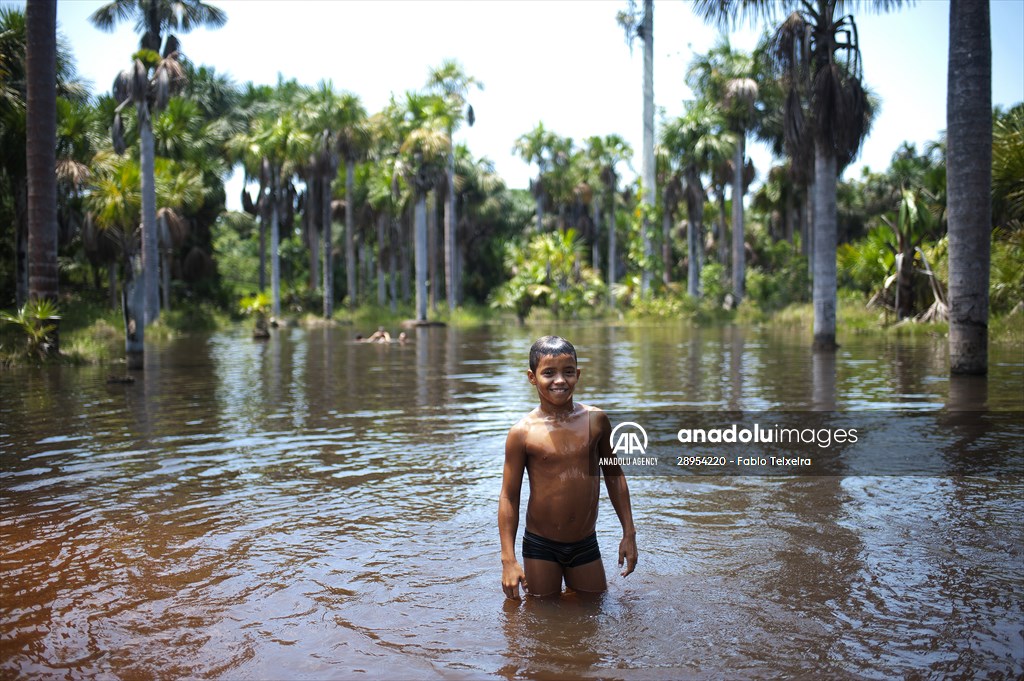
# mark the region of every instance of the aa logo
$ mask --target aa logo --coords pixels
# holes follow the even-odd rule
[[[612,431],[610,439],[613,454],[631,456],[644,454],[648,443],[648,437],[646,431],[639,424],[632,422],[624,422],[617,425]]]

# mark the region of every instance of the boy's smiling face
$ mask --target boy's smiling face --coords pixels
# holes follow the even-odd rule
[[[567,353],[558,355],[540,357],[535,371],[531,370],[527,372],[530,382],[535,386],[542,401],[557,407],[564,406],[571,403],[574,390],[581,373],[573,356]]]

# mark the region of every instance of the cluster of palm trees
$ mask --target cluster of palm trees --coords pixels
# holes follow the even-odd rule
[[[450,310],[463,301],[466,260],[500,274],[500,252],[487,242],[505,232],[516,212],[491,163],[453,143],[456,130],[476,117],[467,102],[472,88],[481,86],[451,59],[429,72],[424,90],[394,97],[382,111],[368,116],[358,97],[324,82],[312,87],[281,79],[276,86],[234,85],[227,77],[181,58],[179,40],[169,31],[186,32],[200,25],[217,27],[226,20],[222,10],[198,1],[114,0],[91,16],[95,26],[108,30],[121,21],[134,20],[143,37],[126,70],[117,75],[112,92],[91,100],[78,84],[66,46],[57,46],[54,15],[48,18],[52,45],[33,52],[58,56],[50,94],[54,144],[34,142],[28,147],[57,150],[43,176],[56,174],[59,186],[33,205],[51,205],[57,212],[62,256],[95,273],[106,267],[112,300],[120,282],[130,364],[140,365],[144,331],[172,303],[174,290],[210,287],[216,273],[212,241],[217,230],[246,225],[244,217],[225,213],[224,183],[234,165],[243,167],[248,185],[241,202],[258,224],[259,280],[250,284],[263,290],[268,259],[273,314],[280,317],[282,304],[280,255],[282,243],[298,240],[309,255],[310,291],[321,296],[324,317],[331,318],[335,301],[344,297],[351,306],[368,298],[375,278],[378,304],[408,300],[414,281],[417,319],[426,319],[428,308],[445,303]],[[51,258],[28,256],[28,189],[39,183],[27,180],[25,122],[41,120],[25,114],[25,61],[31,62],[24,13],[4,8],[0,39],[4,68],[0,132],[10,144],[3,164],[4,203],[16,217],[16,266],[18,307],[31,297],[56,299],[57,231],[43,249]],[[29,289],[29,263],[50,262],[49,289]],[[476,296],[494,284],[493,275],[470,272],[469,288]],[[336,267],[334,221],[344,222],[342,267]],[[335,271],[344,269],[344,285],[335,286]],[[436,224],[443,214],[443,235]]]
[[[748,134],[767,140],[784,163],[770,170],[750,207],[767,216],[773,238],[799,239],[812,264],[815,348],[835,349],[839,174],[855,155],[869,128],[875,104],[863,84],[856,24],[838,0],[775,2],[703,0],[694,5],[697,14],[725,28],[744,17],[767,21],[773,30],[752,55],[733,50],[726,39],[692,62],[686,79],[696,97],[654,134],[653,106],[646,106],[643,179],[620,188],[620,171],[633,152],[617,134],[588,138],[580,145],[539,125],[516,140],[514,150],[538,170],[531,184],[536,239],[557,230],[550,243],[518,244],[518,254],[554,252],[572,268],[524,268],[502,242],[528,228],[522,197],[506,190],[490,165],[454,143],[458,128],[475,120],[469,99],[476,82],[451,60],[432,70],[423,89],[396,96],[380,111],[369,115],[357,97],[324,81],[312,87],[281,79],[275,86],[235,85],[220,73],[182,60],[176,33],[224,23],[224,12],[197,0],[115,0],[94,13],[93,22],[102,29],[132,19],[143,39],[109,94],[91,102],[77,85],[68,54],[55,38],[51,0],[30,3],[28,15],[4,9],[0,34],[0,137],[4,143],[2,209],[16,226],[12,258],[17,300],[56,297],[56,244],[77,243],[95,275],[105,265],[112,295],[121,277],[130,351],[140,351],[143,329],[172,304],[174,291],[215,280],[214,234],[240,227],[259,243],[256,289],[270,288],[272,315],[281,316],[284,299],[281,258],[306,253],[305,299],[318,298],[328,319],[337,300],[395,305],[415,297],[416,318],[423,320],[433,306],[457,307],[467,290],[481,298],[501,280],[501,259],[533,278],[517,290],[569,293],[571,283],[597,282],[613,307],[624,291],[644,297],[659,270],[664,286],[685,278],[689,295],[699,298],[704,261],[716,259],[729,276],[732,304],[745,298],[750,249],[743,199],[755,173],[744,152]],[[976,371],[985,364],[982,339],[987,313],[987,253],[989,213],[963,207],[989,194],[966,182],[990,182],[990,100],[985,58],[984,0],[957,0],[951,4],[950,110],[948,200],[951,342],[955,371]],[[901,259],[913,262],[921,230],[920,194],[906,187],[892,225]],[[642,38],[646,57],[653,42],[653,5],[649,0],[619,16],[629,38]],[[224,182],[232,167],[242,165],[248,186],[241,199],[248,217],[224,212]],[[33,99],[30,82],[56,82],[55,100]],[[974,73],[978,100],[965,105],[963,73]],[[645,57],[644,102],[652,101],[653,77]],[[52,134],[57,156],[33,155]],[[45,116],[25,116],[32,105],[53,112],[51,133]],[[909,288],[901,280],[901,314],[910,310]],[[335,223],[344,224],[340,248],[336,247]],[[885,11],[900,5],[896,0],[872,5]],[[33,12],[41,42],[31,43]],[[706,211],[712,211],[714,229],[705,230]],[[54,206],[57,218],[32,209]],[[57,57],[33,62],[32,53]]]

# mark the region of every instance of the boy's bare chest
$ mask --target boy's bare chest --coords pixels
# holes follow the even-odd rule
[[[584,417],[565,423],[539,421],[531,425],[526,438],[526,451],[529,459],[552,464],[562,463],[566,464],[579,462],[584,464],[589,461],[592,445],[588,419]]]

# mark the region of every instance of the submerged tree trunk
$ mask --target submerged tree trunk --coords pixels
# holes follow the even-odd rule
[[[663,283],[667,285],[671,282],[671,270],[672,260],[671,255],[672,251],[671,236],[673,217],[667,205],[663,205],[662,232]]]
[[[258,278],[260,293],[266,290],[266,244],[269,221],[269,203],[264,203],[260,210],[259,239],[259,267]],[[263,201],[269,201],[264,194]]]
[[[717,196],[718,210],[719,214],[718,219],[718,239],[717,246],[719,262],[722,266],[724,272],[728,272],[730,264],[729,261],[728,232],[727,215],[723,185],[716,192]]]
[[[307,185],[306,205],[304,212],[306,227],[306,239],[309,250],[309,280],[308,285],[311,295],[315,293],[321,282],[320,269],[320,253],[321,215],[319,198],[323,186],[327,180],[319,176]]]
[[[322,253],[323,265],[322,269],[323,285],[323,315],[326,320],[332,319],[334,306],[334,271],[333,248],[331,198],[330,183],[328,182],[320,197],[322,218]]]
[[[838,347],[836,343],[836,290],[837,282],[836,253],[837,247],[836,158],[824,149],[821,144],[815,144],[815,199],[814,204],[813,283],[812,294],[814,314],[813,347],[814,351],[833,351]]]
[[[457,277],[455,260],[456,248],[456,198],[454,182],[455,178],[455,161],[454,152],[450,149],[447,173],[447,183],[448,187],[444,218],[444,272],[448,307],[450,311],[454,311],[456,304],[456,298]],[[449,138],[451,141],[453,133],[449,128]]]
[[[687,287],[688,295],[694,298],[700,298],[700,282],[701,256],[703,249],[703,224],[704,198],[699,173],[691,166],[687,171],[686,181],[688,226],[687,231],[687,252],[688,256]]]
[[[743,172],[745,163],[745,131],[739,131],[734,161],[732,188],[732,272],[733,294],[736,305],[742,300],[745,294],[745,260],[744,237],[743,188]]]
[[[275,320],[279,320],[281,315],[279,240],[279,209],[278,186],[278,169],[273,167],[272,172],[274,176],[271,181],[270,194],[270,210],[271,214],[270,237],[271,278],[272,300],[272,314]]]
[[[170,310],[170,295],[171,279],[170,274],[172,254],[170,249],[164,249],[161,255],[161,279],[162,309],[165,313]]]
[[[427,196],[427,242],[428,264],[428,292],[429,306],[430,310],[436,310],[440,286],[439,281],[438,254],[439,255],[438,241],[436,188]]]
[[[58,294],[57,235],[57,192],[55,171],[56,123],[56,0],[34,0],[26,5],[25,13],[27,46],[26,53],[26,145],[28,248],[28,298],[57,300]]]
[[[135,253],[128,254],[125,270],[125,278],[122,293],[122,308],[125,330],[126,365],[128,370],[142,370],[144,366],[144,292],[141,282],[141,256]]]
[[[616,261],[617,257],[616,242],[616,235],[615,198],[615,192],[613,188],[609,193],[609,199],[607,227],[608,233],[608,286],[609,304],[614,310],[615,302],[614,286],[616,282]]]
[[[415,291],[416,317],[417,321],[427,321],[427,279],[428,271],[426,200],[426,192],[421,191],[417,194],[414,212],[414,253],[416,286]]]
[[[137,107],[139,119],[140,139],[141,214],[142,224],[142,267],[143,305],[145,324],[148,325],[156,321],[159,315],[159,295],[158,280],[159,268],[154,161],[154,143],[150,113],[148,103],[142,102]]]
[[[386,213],[382,212],[377,219],[377,256],[376,260],[377,270],[377,302],[380,307],[386,305],[386,280],[384,256],[385,256],[385,237],[387,217]]]
[[[350,310],[354,309],[357,303],[356,264],[354,237],[354,208],[353,204],[355,163],[354,159],[346,158],[345,231],[346,273],[348,304]]]
[[[13,178],[14,194],[13,200],[15,211],[15,246],[16,256],[15,272],[16,282],[16,304],[19,309],[27,302],[29,289],[29,274],[27,207],[27,181],[22,176]]]
[[[400,240],[397,238],[395,221],[393,217],[389,217],[389,274],[390,309],[393,313],[397,311],[398,287],[398,244]]]
[[[949,246],[949,337],[950,371],[955,374],[987,374],[987,362],[991,221],[991,146],[992,142],[990,10],[988,0],[952,0],[950,6],[950,23],[947,104],[947,203]]]
[[[409,252],[409,246],[415,238],[414,222],[415,218],[415,203],[406,209],[406,214],[399,222],[399,229],[402,236],[399,240],[400,248],[400,266],[399,270],[401,298],[403,303],[409,301],[412,296],[411,286],[412,274],[412,264]]]

